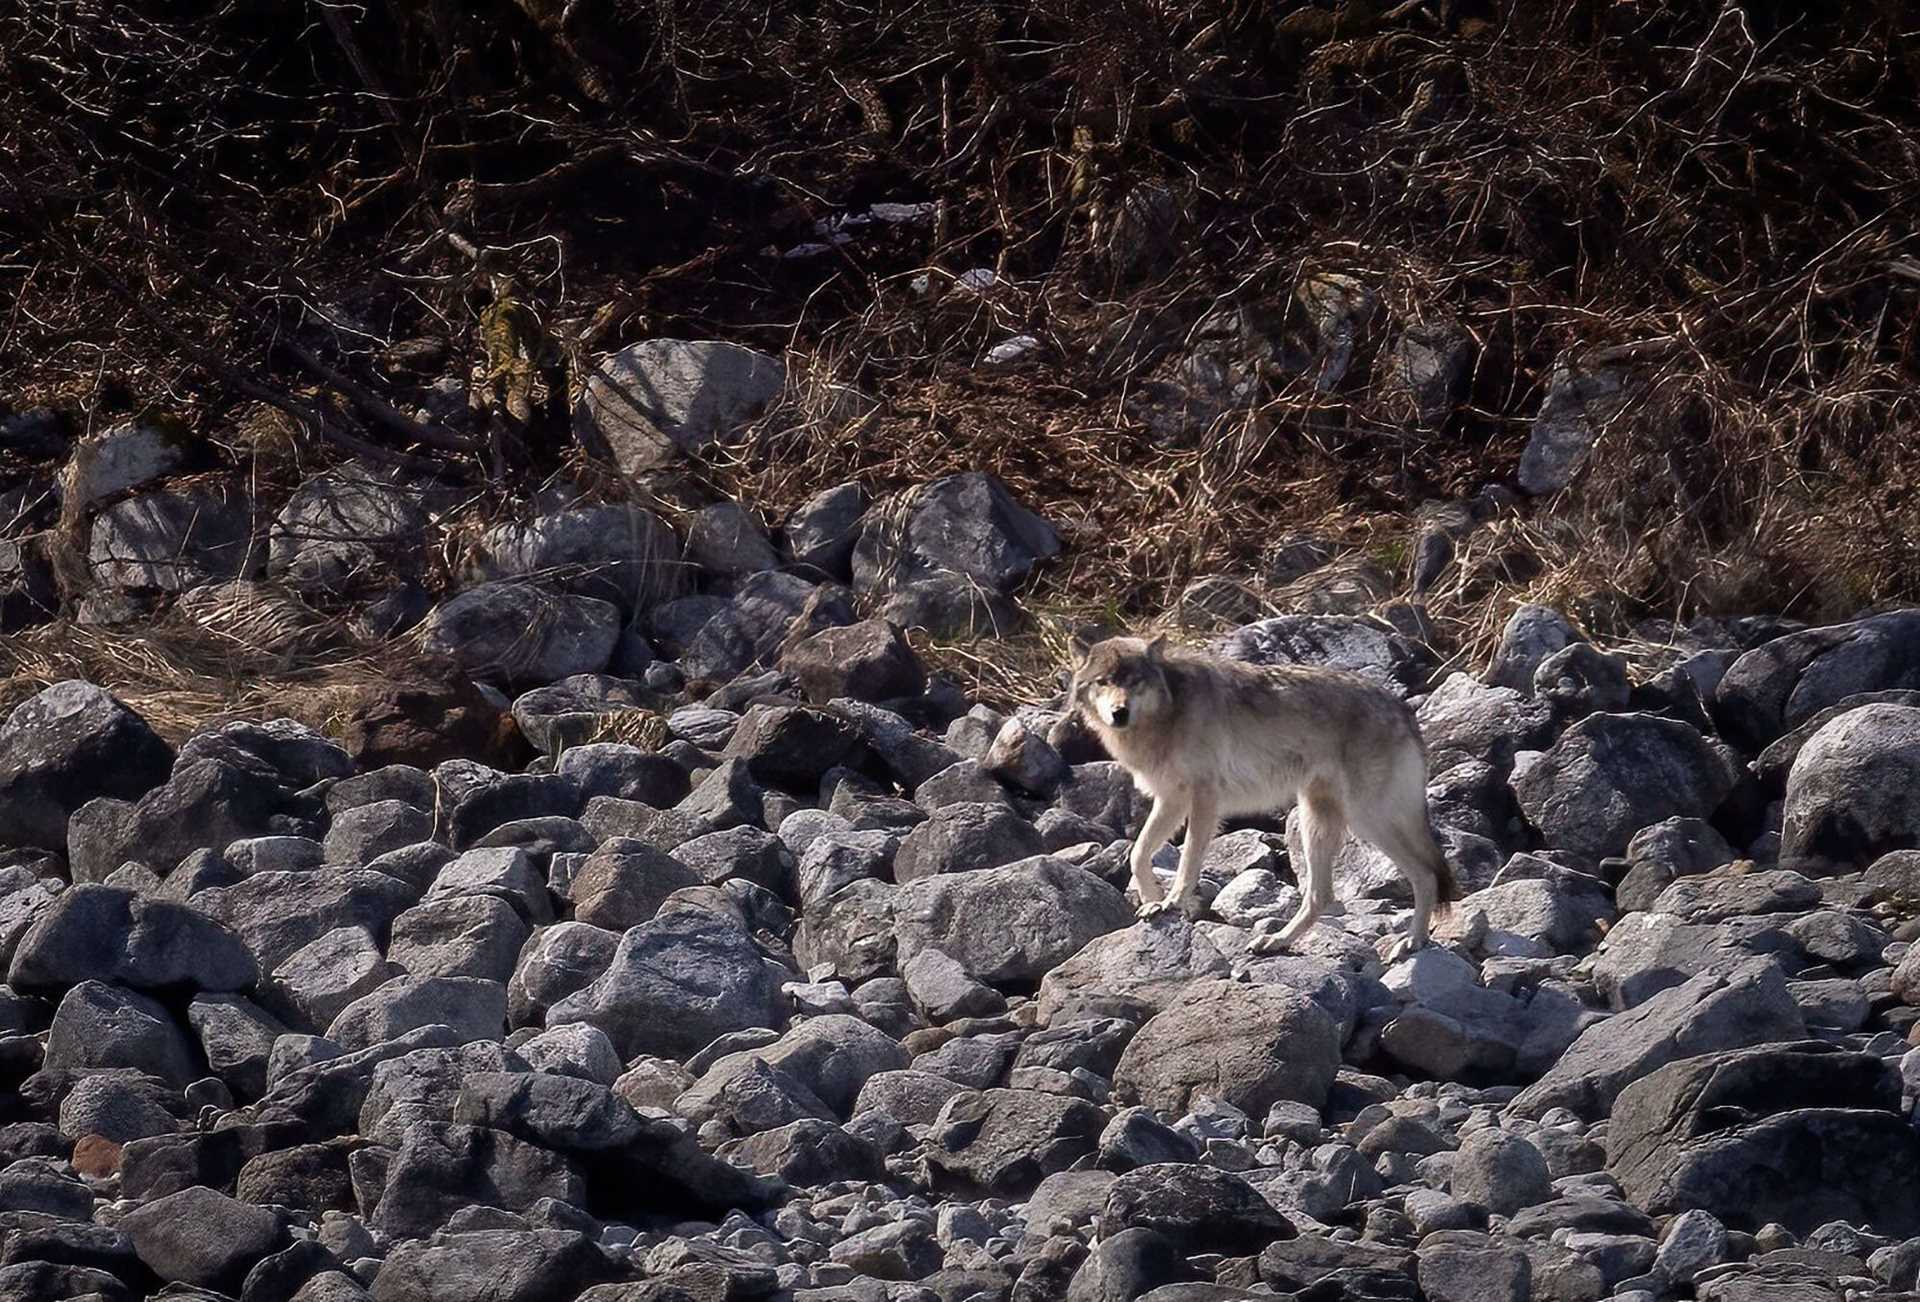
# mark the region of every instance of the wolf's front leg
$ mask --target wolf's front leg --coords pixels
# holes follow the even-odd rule
[[[1149,911],[1178,910],[1193,918],[1199,913],[1197,887],[1202,864],[1218,827],[1218,802],[1213,792],[1203,789],[1193,793],[1187,809],[1186,832],[1178,870],[1170,895]]]
[[[1140,898],[1139,915],[1144,917],[1157,910],[1164,893],[1153,872],[1151,860],[1161,845],[1165,844],[1186,814],[1184,802],[1165,796],[1158,796],[1133,848],[1130,863],[1133,878]]]

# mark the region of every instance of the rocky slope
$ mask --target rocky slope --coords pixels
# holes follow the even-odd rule
[[[816,499],[774,540],[715,508],[682,537],[637,507],[570,506],[488,534],[465,585],[426,616],[425,639],[479,683],[393,696],[334,740],[286,718],[205,728],[173,746],[107,690],[70,680],[33,695],[0,726],[0,1106],[0,1300],[166,1297],[349,1302],[988,1299],[1187,1302],[1244,1297],[1471,1302],[1920,1297],[1920,1056],[1909,1049],[1920,993],[1920,611],[1894,611],[1823,629],[1759,619],[1673,630],[1671,663],[1643,677],[1548,608],[1521,607],[1483,673],[1443,670],[1404,618],[1295,614],[1240,627],[1218,643],[1229,655],[1356,668],[1415,701],[1433,758],[1432,809],[1467,894],[1431,949],[1384,970],[1378,947],[1407,917],[1399,878],[1363,846],[1342,852],[1338,909],[1289,956],[1249,957],[1250,927],[1296,903],[1287,822],[1233,825],[1209,853],[1203,919],[1135,921],[1124,865],[1141,798],[1055,703],[1002,716],[926,670],[899,626],[994,608],[1060,541],[989,475],[928,484],[880,510],[852,487]],[[351,532],[272,547],[276,576],[323,583],[394,558],[378,528],[416,508],[371,480],[306,489],[282,517],[350,515]],[[883,615],[856,620],[852,589],[882,600]]]

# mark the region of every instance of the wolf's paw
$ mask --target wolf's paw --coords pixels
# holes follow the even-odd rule
[[[1253,935],[1247,946],[1248,953],[1264,956],[1284,953],[1289,949],[1290,941],[1277,931]]]
[[[1403,937],[1384,947],[1383,960],[1390,967],[1425,947],[1425,942],[1416,942],[1411,936]]]
[[[1136,915],[1139,919],[1146,920],[1153,919],[1176,909],[1175,902],[1167,897],[1159,900],[1142,902],[1136,910]]]

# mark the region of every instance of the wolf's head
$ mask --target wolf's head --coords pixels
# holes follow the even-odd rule
[[[1076,635],[1070,644],[1073,674],[1070,699],[1072,706],[1090,717],[1093,723],[1118,732],[1154,721],[1172,704],[1165,673],[1165,636],[1148,640],[1121,636],[1092,644]]]

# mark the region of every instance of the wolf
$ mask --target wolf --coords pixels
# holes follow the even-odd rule
[[[1412,710],[1391,692],[1355,673],[1310,666],[1258,666],[1167,645],[1167,638],[1114,637],[1095,643],[1076,633],[1071,640],[1070,704],[1154,804],[1129,856],[1143,918],[1173,909],[1196,914],[1199,869],[1222,818],[1283,812],[1299,802],[1306,872],[1303,903],[1285,927],[1255,935],[1248,948],[1257,955],[1282,952],[1315,922],[1332,900],[1332,861],[1348,830],[1386,854],[1412,886],[1415,904],[1409,932],[1384,955],[1390,963],[1429,944],[1430,922],[1459,898],[1458,885],[1435,836],[1426,800],[1428,754]],[[1150,867],[1153,856],[1184,821],[1187,831],[1171,893],[1164,892]]]

